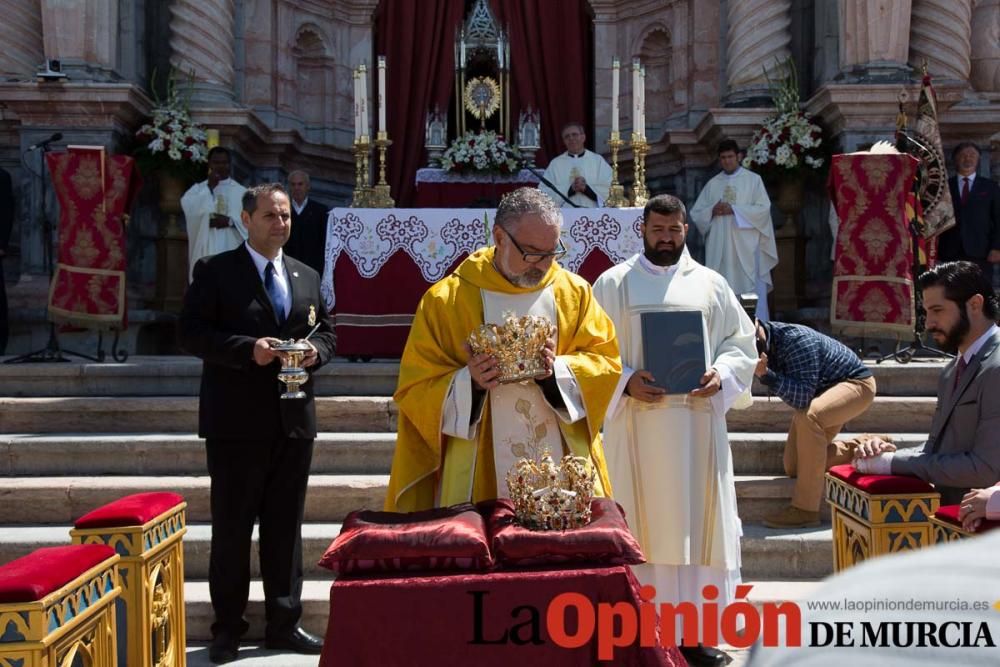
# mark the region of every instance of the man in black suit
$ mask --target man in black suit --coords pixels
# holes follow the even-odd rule
[[[305,263],[322,275],[324,270],[328,212],[328,208],[322,204],[309,198],[310,178],[306,172],[299,170],[291,172],[288,180],[292,209],[292,229],[291,236],[284,249],[287,254]]]
[[[6,256],[13,223],[14,207],[13,191],[11,178],[6,170],[0,168],[0,355],[4,355],[9,335],[8,306],[3,265],[3,260]]]
[[[316,426],[313,382],[305,383],[306,399],[281,400],[282,385],[277,378],[282,354],[273,348],[284,339],[301,339],[318,321],[320,328],[310,339],[305,365],[311,372],[334,357],[335,337],[320,295],[320,278],[312,269],[281,251],[289,236],[291,217],[289,200],[280,183],[252,187],[243,197],[242,223],[248,229],[248,241],[238,248],[198,260],[185,299],[179,326],[181,347],[204,360],[200,393],[199,436],[205,438],[211,486],[212,535],[209,580],[215,619],[209,657],[216,664],[236,659],[240,640],[248,627],[243,617],[249,594],[251,534],[255,519],[260,521],[260,562],[265,593],[266,647],[319,654],[323,641],[300,628],[302,580],[301,525]]]
[[[948,181],[956,218],[956,225],[941,235],[938,248],[939,261],[967,260],[978,264],[988,278],[992,278],[994,265],[1000,262],[1000,185],[989,178],[977,175],[976,171],[980,160],[980,154],[976,145],[970,142],[962,142],[955,147],[952,156],[958,174]]]

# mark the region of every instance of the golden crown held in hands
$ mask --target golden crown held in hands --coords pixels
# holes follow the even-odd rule
[[[518,524],[533,530],[562,530],[582,527],[588,524],[591,518],[591,505],[596,474],[585,458],[570,455],[564,456],[559,466],[556,466],[549,452],[545,451],[539,461],[526,458],[519,459],[507,473],[506,478],[509,495],[514,505],[515,518]]]
[[[541,316],[518,316],[509,310],[502,313],[502,325],[491,323],[484,324],[470,334],[467,340],[474,355],[489,354],[497,358],[499,375],[498,380],[501,384],[516,382],[533,378],[546,373],[545,358],[543,352],[546,340],[555,335],[555,328],[548,318]]]

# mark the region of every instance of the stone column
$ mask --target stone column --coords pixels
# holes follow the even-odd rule
[[[970,73],[972,0],[913,0],[910,45],[910,65],[919,69],[923,61],[927,60],[929,72],[934,79],[951,79],[967,83]]]
[[[908,77],[908,66],[911,7],[911,0],[882,0],[876,3],[869,0],[839,0],[839,51],[841,72],[855,79],[903,79]]]
[[[1000,92],[1000,0],[977,0],[972,15],[971,42],[971,82],[975,89],[984,92]]]
[[[728,88],[726,100],[730,103],[767,96],[769,88],[764,69],[774,70],[776,65],[790,56],[791,31],[791,0],[729,0],[727,10],[727,58],[726,69]]]
[[[170,31],[171,63],[184,78],[193,73],[193,99],[196,106],[231,106],[234,100],[235,76],[235,0],[173,0],[171,7]]]
[[[84,0],[40,0],[40,6],[44,51],[47,58],[60,60],[63,71],[68,73],[73,80],[112,81],[118,78],[116,73],[119,31],[119,2]]]
[[[0,53],[0,74],[11,77],[24,78],[32,78],[44,60],[42,37],[42,29],[41,10],[38,0],[12,0],[8,5],[3,19],[0,23],[0,44],[4,45]]]

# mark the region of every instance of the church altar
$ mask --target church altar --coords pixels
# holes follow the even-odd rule
[[[415,181],[416,185],[415,206],[422,208],[453,207],[464,207],[473,205],[477,202],[488,201],[497,202],[501,196],[523,186],[536,187],[539,181],[538,177],[529,170],[523,169],[515,174],[457,174],[438,168],[427,167],[417,170]]]
[[[336,328],[338,355],[354,357],[401,357],[415,308],[428,287],[448,274],[471,252],[484,245],[488,235],[485,215],[491,223],[496,218],[494,209],[391,209],[335,208],[329,213],[325,266],[322,288],[327,307],[332,312]],[[562,237],[568,253],[559,264],[592,282],[605,270],[642,250],[639,228],[642,216],[642,209],[563,209],[564,219]]]

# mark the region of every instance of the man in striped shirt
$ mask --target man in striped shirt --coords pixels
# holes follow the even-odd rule
[[[783,458],[786,474],[797,479],[790,505],[764,518],[764,525],[774,528],[794,528],[818,526],[825,471],[832,465],[850,462],[853,452],[832,441],[846,422],[865,412],[875,399],[876,384],[871,372],[847,346],[808,327],[776,322],[757,322],[757,343],[760,356],[755,374],[766,387],[794,409]]]

